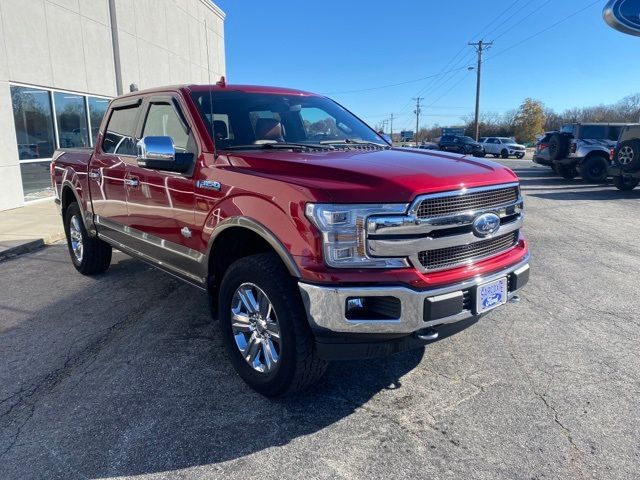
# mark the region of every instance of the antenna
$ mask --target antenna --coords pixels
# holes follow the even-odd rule
[[[210,56],[209,47],[207,25],[206,19],[204,22],[207,59],[208,82],[209,94],[210,121],[211,125],[211,136],[213,147],[214,160],[218,158],[215,138],[215,127],[213,105],[213,92],[212,94],[213,86],[211,80]],[[224,81],[224,77],[222,77],[221,81]]]

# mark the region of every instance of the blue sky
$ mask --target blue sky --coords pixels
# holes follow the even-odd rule
[[[268,2],[257,0],[215,0],[226,13],[226,46],[228,82],[294,87],[328,95],[373,125],[394,113],[398,118],[394,123],[394,131],[415,127],[411,97],[425,97],[421,126],[461,124],[460,117],[473,113],[475,98],[475,73],[464,68],[475,64],[475,52],[466,42],[479,40],[494,41],[494,46],[486,52],[482,80],[482,110],[500,113],[516,107],[527,97],[532,97],[559,111],[570,107],[612,103],[629,94],[640,92],[640,39],[617,32],[604,23],[601,13],[606,1],[601,0],[576,15],[594,0],[498,0],[446,2],[398,0],[381,9],[375,2],[361,0],[310,2],[287,0]],[[358,92],[351,91],[410,81],[402,85]],[[458,70],[426,80],[412,81],[451,70]],[[571,18],[553,27],[554,23],[574,14]]]

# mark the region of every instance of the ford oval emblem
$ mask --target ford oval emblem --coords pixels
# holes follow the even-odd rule
[[[474,234],[479,237],[485,237],[494,234],[500,227],[500,217],[493,213],[486,213],[477,217],[474,221],[472,225],[472,229]]]
[[[603,12],[604,19],[612,28],[631,35],[640,36],[640,0],[610,0],[605,6]]]

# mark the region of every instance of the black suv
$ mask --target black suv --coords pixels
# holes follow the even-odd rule
[[[621,132],[617,144],[611,151],[611,165],[608,172],[613,178],[615,186],[620,190],[626,191],[634,189],[640,182],[640,124],[632,124],[624,127]]]
[[[440,150],[445,151],[454,152],[462,154],[472,154],[476,157],[485,157],[485,151],[482,145],[474,140],[473,138],[466,136],[443,135],[440,139],[438,146]]]

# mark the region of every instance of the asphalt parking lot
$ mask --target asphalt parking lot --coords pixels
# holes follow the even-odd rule
[[[640,190],[622,193],[609,186],[593,186],[552,177],[549,170],[526,161],[505,160],[521,177],[527,208],[526,230],[532,249],[532,277],[519,302],[498,310],[455,336],[416,351],[381,360],[333,364],[321,384],[299,396],[273,402],[251,391],[235,374],[224,355],[216,324],[210,321],[204,293],[118,253],[108,274],[91,279],[75,273],[63,245],[56,245],[0,264],[0,479],[191,478],[360,478],[535,479],[637,479],[640,475],[640,287]]]

